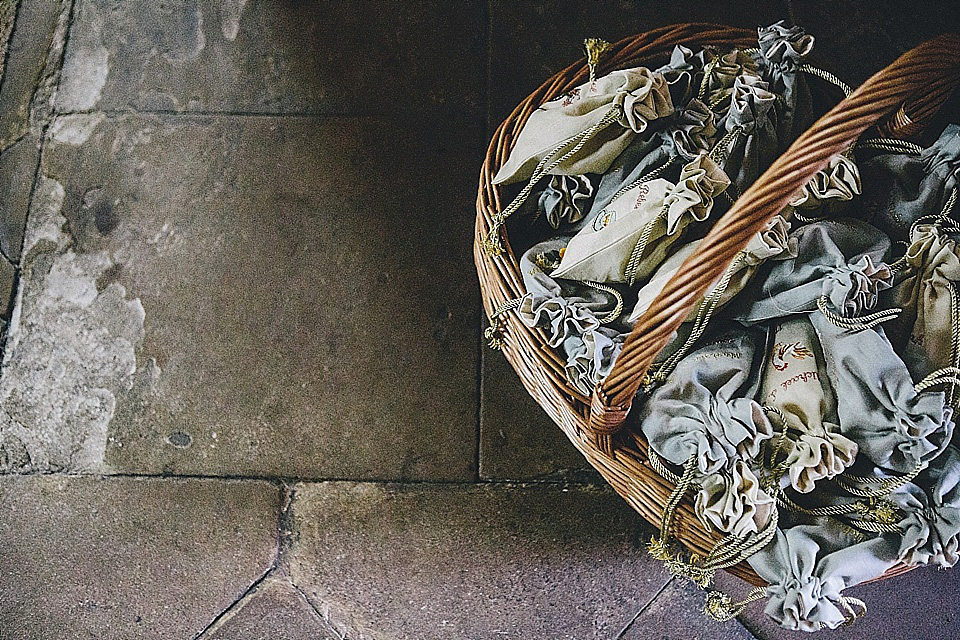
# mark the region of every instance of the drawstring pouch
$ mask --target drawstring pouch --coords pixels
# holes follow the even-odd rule
[[[910,242],[911,229],[918,221],[931,216],[945,220],[953,216],[946,224],[955,226],[957,192],[960,179],[960,126],[952,124],[947,126],[935,142],[925,149],[912,144],[893,140],[865,141],[862,146],[879,151],[859,161],[864,188],[857,215],[870,222],[885,232],[895,241]]]
[[[715,198],[730,182],[709,155],[702,154],[683,168],[679,181],[675,184],[663,179],[657,179],[642,183],[622,194],[606,208],[604,216],[596,219],[593,226],[585,228],[572,238],[553,277],[602,282],[625,282],[629,284],[646,279],[665,258],[669,249],[682,235],[687,226],[693,222],[702,222],[708,218]]]
[[[803,225],[790,234],[797,240],[797,258],[767,263],[740,298],[741,302],[731,317],[751,323],[821,310],[839,325],[863,327],[896,314],[884,311],[873,316],[862,315],[877,305],[879,292],[889,288],[893,282],[893,272],[884,262],[890,247],[889,238],[871,225],[852,219],[835,219]]]
[[[820,343],[809,320],[803,315],[791,317],[774,327],[772,343],[765,366],[759,401],[766,407],[771,408],[779,419],[779,433],[774,436],[776,444],[769,463],[775,480],[783,476],[782,485],[801,493],[812,493],[818,480],[834,478],[853,464],[858,451],[856,443],[841,434],[836,411],[837,401],[830,384]]]

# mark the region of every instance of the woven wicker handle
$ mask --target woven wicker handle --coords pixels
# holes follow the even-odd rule
[[[910,114],[918,113],[927,118],[960,83],[960,35],[943,35],[912,49],[870,79],[820,119],[793,143],[720,219],[702,242],[698,251],[688,258],[638,322],[628,337],[611,373],[594,392],[591,404],[590,428],[597,437],[608,438],[620,428],[648,368],[697,303],[720,277],[734,258],[773,215],[782,211],[792,196],[835,156],[853,143],[864,130],[895,112],[894,124],[913,124]],[[911,111],[911,105],[919,105],[919,111]]]

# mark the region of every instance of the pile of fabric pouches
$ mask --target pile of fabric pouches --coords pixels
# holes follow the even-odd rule
[[[809,631],[838,626],[859,616],[866,605],[841,593],[846,587],[878,577],[897,564],[953,566],[960,556],[960,449],[952,442],[960,358],[959,231],[952,217],[960,174],[960,127],[949,125],[931,147],[880,138],[867,139],[830,161],[735,259],[655,363],[630,415],[632,428],[646,439],[655,467],[694,495],[696,515],[708,529],[726,534],[718,553],[746,560],[770,586],[751,595],[748,602],[767,595],[766,612],[785,627]],[[565,360],[568,381],[586,396],[608,374],[631,327],[717,219],[814,120],[812,83],[824,83],[804,61],[814,38],[780,23],[759,30],[758,47],[742,50],[675,48],[670,63],[658,69],[635,68],[611,72],[544,104],[531,115],[494,182],[522,187],[487,239],[495,249],[499,225],[516,210],[516,235],[533,237],[519,262],[527,291],[516,311],[527,325],[540,328]],[[677,571],[707,586],[710,572],[696,573],[697,562],[678,560],[668,515],[650,548]],[[715,609],[742,611],[713,592]]]

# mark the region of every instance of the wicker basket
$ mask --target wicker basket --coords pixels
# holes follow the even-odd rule
[[[621,428],[646,370],[668,339],[736,255],[769,218],[783,209],[792,195],[836,154],[854,142],[867,128],[876,125],[888,137],[907,137],[918,133],[960,82],[960,36],[941,36],[911,50],[877,74],[820,119],[780,157],[713,227],[695,254],[688,259],[635,326],[610,374],[588,398],[567,383],[563,360],[548,346],[541,330],[529,328],[503,306],[525,294],[517,258],[502,228],[504,252],[492,256],[480,245],[491,229],[493,216],[503,208],[501,189],[491,183],[530,114],[541,104],[587,81],[588,66],[580,61],[557,73],[516,107],[494,134],[481,172],[477,205],[475,256],[485,310],[504,353],[530,393],[592,465],[632,507],[651,523],[657,523],[674,486],[651,467],[642,435]],[[675,44],[755,47],[756,31],[694,22],[666,27],[629,37],[614,45],[600,63],[599,73],[636,66],[656,67],[666,62]],[[681,502],[674,519],[679,539],[691,552],[704,556],[716,544],[720,535],[708,533],[695,516],[690,498]],[[728,571],[757,586],[764,582],[743,562]],[[909,570],[902,564],[887,572],[884,578]]]

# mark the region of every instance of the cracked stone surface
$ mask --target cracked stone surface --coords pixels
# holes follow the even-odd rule
[[[25,449],[34,469],[333,478],[467,480],[474,479],[478,318],[469,236],[449,234],[450,227],[465,228],[472,218],[472,177],[477,151],[396,121],[370,118],[274,118],[111,116],[98,113],[59,116],[51,126],[25,244],[22,301],[12,325],[0,395],[7,414],[0,428],[19,450]],[[480,132],[465,126],[462,135],[477,141]]]
[[[276,555],[276,528],[282,495],[276,486],[265,482],[161,479],[103,479],[45,476],[0,478],[0,628],[3,640],[33,640],[61,638],[109,640],[139,638],[182,640],[196,636],[270,568]]]
[[[647,555],[642,543],[650,535],[647,526],[612,492],[593,488],[449,486],[388,486],[358,483],[297,484],[293,504],[295,543],[289,557],[291,577],[335,627],[352,637],[398,640],[409,638],[461,638],[482,639],[539,638],[588,640],[613,638],[635,613],[669,579],[664,569]]]
[[[480,114],[482,110],[485,42],[484,7],[482,0],[399,2],[387,0],[337,0],[325,2],[248,2],[244,0],[182,0],[160,3],[141,0],[113,4],[100,0],[80,0],[64,70],[64,82],[57,100],[61,111],[137,109],[141,110],[342,113],[386,114],[414,109]]]
[[[637,618],[617,640],[646,640],[655,638],[659,640],[756,640],[755,636],[748,631],[739,621],[735,620],[719,623],[709,619],[703,611],[705,592],[689,581],[675,578],[639,613]]]
[[[341,636],[328,625],[316,612],[301,593],[286,580],[269,577],[259,584],[254,591],[239,602],[196,640],[340,640]]]

